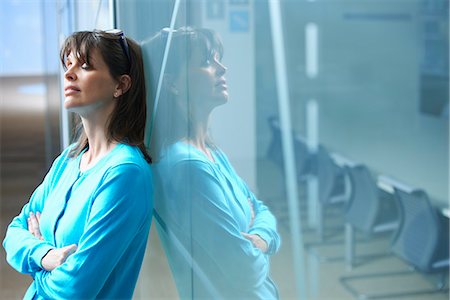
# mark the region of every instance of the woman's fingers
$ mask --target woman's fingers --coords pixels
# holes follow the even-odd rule
[[[29,232],[34,235],[33,229],[31,223],[30,217],[28,217],[27,220],[27,224]]]
[[[73,244],[62,248],[67,257],[74,253],[77,249],[77,245],[75,244]]]
[[[264,253],[266,253],[268,249],[268,245],[267,242],[258,235],[256,234],[249,234],[242,232],[241,231],[242,236],[252,242],[253,246],[259,249]]]
[[[77,246],[76,244],[72,244],[72,245],[67,246],[50,250],[42,259],[41,264],[43,268],[47,271],[51,271],[57,267],[65,262],[67,258],[77,250]]]
[[[38,211],[35,215],[33,212],[30,212],[28,220],[28,228],[30,232],[31,233],[37,238],[42,240],[43,238],[40,231],[39,224],[40,214]]]
[[[250,208],[251,214],[251,221],[250,219],[249,227],[252,227],[254,222],[255,216],[253,204],[251,201],[250,197],[247,198]]]
[[[77,248],[77,245],[75,244],[71,244],[73,245],[66,246],[61,248],[57,250],[59,253],[59,258],[58,265],[59,265],[65,262],[68,257],[72,254],[76,252]]]

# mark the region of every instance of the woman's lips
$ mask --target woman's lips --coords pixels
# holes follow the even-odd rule
[[[224,80],[219,80],[217,84],[216,85],[216,86],[224,89],[228,89],[227,88],[226,80],[222,79]]]
[[[69,86],[65,88],[64,91],[65,96],[67,96],[75,94],[80,92],[80,89],[74,86]]]

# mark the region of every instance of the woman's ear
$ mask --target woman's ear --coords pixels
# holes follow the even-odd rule
[[[116,97],[116,98],[123,95],[130,89],[132,81],[131,82],[131,77],[128,75],[121,75],[120,77],[114,93],[114,97]]]

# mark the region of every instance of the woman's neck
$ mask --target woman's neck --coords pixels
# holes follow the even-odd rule
[[[194,134],[187,138],[186,141],[190,144],[195,147],[206,155],[209,160],[214,161],[214,159],[210,150],[207,144],[208,136],[208,122],[204,122],[202,123],[197,123],[195,127],[194,125],[193,132]]]
[[[196,148],[204,154],[210,161],[215,162],[215,160],[210,149],[207,144],[205,139],[187,139],[186,142]]]
[[[102,158],[110,152],[118,143],[110,140],[106,135],[107,131],[107,124],[106,120],[94,119],[95,120],[82,118],[83,126],[88,140],[89,146],[88,150],[83,154],[82,159],[80,166],[81,171],[85,171],[93,166]]]

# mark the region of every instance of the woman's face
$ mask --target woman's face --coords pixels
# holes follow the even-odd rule
[[[216,53],[209,59],[205,59],[199,50],[194,49],[191,57],[187,64],[187,75],[185,84],[187,88],[186,92],[189,96],[191,103],[197,106],[202,107],[207,110],[211,110],[214,108],[227,102],[228,98],[228,92],[226,80],[224,76],[227,68],[222,64],[218,53]]]
[[[91,53],[89,58],[90,64],[80,62],[74,53],[70,53],[67,58],[65,64],[67,69],[64,75],[64,92],[65,98],[64,107],[69,110],[83,115],[87,115],[94,112],[111,111],[111,107],[115,105],[114,96],[115,92],[117,95],[118,82],[112,77],[106,64],[96,48]]]

